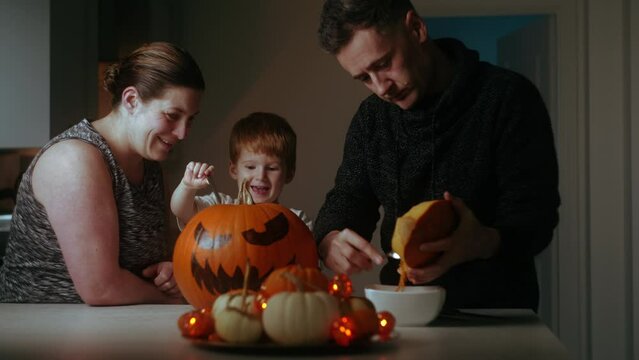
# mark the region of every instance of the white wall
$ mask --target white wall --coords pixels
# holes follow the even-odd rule
[[[2,110],[0,118],[0,148],[21,148],[42,146],[49,138],[49,93],[50,76],[49,61],[50,57],[49,34],[49,0],[0,0],[0,46],[2,47],[0,59],[0,106]]]
[[[620,359],[632,356],[631,318],[632,312],[632,286],[630,281],[632,272],[630,200],[631,186],[629,174],[631,161],[629,149],[629,94],[628,21],[627,12],[630,1],[619,0],[601,1],[589,0],[586,4],[588,9],[587,18],[587,77],[589,85],[586,110],[588,115],[589,137],[589,210],[589,255],[585,260],[589,263],[590,275],[589,293],[590,303],[591,354],[593,359],[613,358]]]
[[[630,41],[629,54],[629,63],[626,65],[630,73],[630,132],[631,160],[630,164],[631,168],[631,191],[632,195],[631,218],[632,225],[631,229],[632,279],[632,305],[633,311],[631,320],[633,321],[631,343],[633,344],[634,358],[639,358],[639,190],[635,187],[639,182],[639,71],[639,44],[635,39],[639,39],[639,4],[635,2],[630,4],[630,8],[628,12],[630,19],[630,28],[628,32],[628,36],[636,41]]]

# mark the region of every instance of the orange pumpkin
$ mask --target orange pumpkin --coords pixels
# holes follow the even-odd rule
[[[426,252],[419,250],[420,245],[426,242],[434,241],[450,235],[456,228],[459,221],[458,216],[452,206],[451,202],[446,200],[433,200],[423,202],[414,206],[402,216],[397,219],[392,239],[392,248],[401,258],[407,265],[413,268],[420,268],[425,266],[435,259],[438,253]]]
[[[378,332],[379,324],[378,316],[374,305],[371,301],[364,297],[353,296],[347,299],[343,299],[340,304],[342,313],[347,316],[349,316],[354,320],[357,331],[355,338],[358,339],[362,339],[370,337]]]
[[[243,285],[245,268],[247,261],[251,264],[248,281],[248,289],[257,291],[265,278],[275,269],[291,264],[297,263],[307,267],[318,267],[318,259],[315,242],[309,229],[292,211],[278,204],[271,203],[253,204],[244,185],[239,199],[249,198],[244,204],[234,205],[217,205],[206,208],[198,213],[189,221],[176,241],[173,258],[175,279],[183,295],[190,304],[197,308],[210,307],[218,295],[234,289],[241,289]]]
[[[328,287],[328,280],[317,266],[313,267],[304,267],[297,264],[280,268],[273,271],[262,284],[261,289],[263,295],[267,298],[277,293],[284,291],[327,291]],[[298,279],[303,288],[298,289],[296,284],[292,281],[290,276],[286,276],[283,274],[289,274]]]

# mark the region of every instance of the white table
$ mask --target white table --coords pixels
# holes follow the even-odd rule
[[[242,353],[206,349],[194,346],[190,341],[181,337],[176,324],[178,316],[191,309],[188,305],[145,305],[106,307],[95,307],[73,304],[0,304],[0,359],[227,359],[257,358],[264,359],[282,358],[283,353],[246,352]],[[387,345],[373,347],[367,351],[328,356],[320,358],[361,359],[526,359],[571,359],[565,348],[533,312],[521,310],[485,310],[480,313],[491,317],[467,316],[459,319],[451,318],[440,318],[430,325],[421,327],[402,327],[397,329],[398,338]]]

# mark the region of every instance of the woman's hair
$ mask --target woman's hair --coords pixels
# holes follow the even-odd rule
[[[406,13],[410,10],[415,10],[412,4],[409,0],[326,0],[323,6],[318,33],[320,45],[324,50],[332,54],[336,54],[344,46],[350,41],[355,30],[361,29],[372,28],[382,32],[390,28],[405,17]]]
[[[143,101],[159,97],[168,86],[181,86],[198,90],[205,90],[205,83],[200,68],[188,52],[173,44],[164,42],[153,42],[140,47],[124,58],[108,67],[105,72],[104,87],[112,96],[112,104],[115,108],[121,100],[121,95],[125,88],[134,85]]]
[[[260,112],[255,112],[238,121],[232,128],[229,143],[230,160],[236,164],[242,150],[247,150],[258,153],[263,153],[272,156],[278,157],[283,163],[288,180],[292,179],[295,173],[296,167],[296,135],[293,129],[285,119],[275,114]]]

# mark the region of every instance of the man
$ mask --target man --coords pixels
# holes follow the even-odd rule
[[[413,284],[441,285],[447,289],[447,306],[457,308],[505,307],[538,309],[539,296],[534,257],[548,245],[558,220],[557,162],[549,116],[537,89],[523,76],[478,60],[478,54],[454,39],[431,40],[425,24],[408,0],[326,0],[322,11],[319,30],[320,43],[356,81],[360,81],[374,93],[362,102],[350,125],[346,138],[343,161],[338,170],[334,185],[318,215],[314,232],[323,263],[335,272],[355,273],[383,263],[385,258],[369,242],[378,222],[380,205],[384,214],[380,231],[383,251],[389,253],[395,220],[416,204],[428,200],[442,198],[450,200],[460,217],[460,225],[450,237],[422,245],[421,250],[442,252],[436,261],[420,269],[408,269],[407,278]],[[398,261],[390,258],[379,274],[381,283],[398,284]]]

